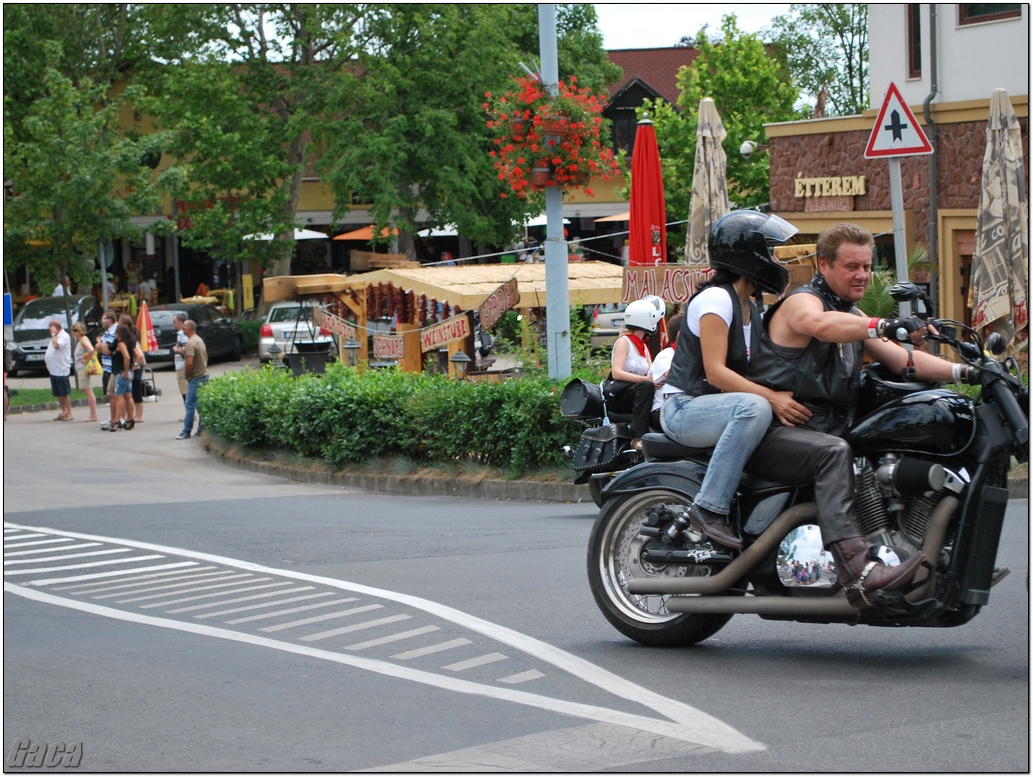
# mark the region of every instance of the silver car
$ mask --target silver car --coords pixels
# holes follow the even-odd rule
[[[275,343],[285,355],[295,352],[295,343],[308,345],[307,351],[320,346],[330,349],[335,345],[334,337],[329,331],[314,324],[312,313],[315,302],[294,300],[273,303],[260,330],[259,349],[259,357],[261,364],[271,361],[270,349]]]

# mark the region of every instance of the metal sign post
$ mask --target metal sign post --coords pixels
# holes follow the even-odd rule
[[[898,281],[909,281],[900,156],[931,154],[934,150],[913,113],[903,100],[895,84],[891,83],[875,123],[864,154],[866,158],[888,157],[894,240],[895,270]],[[906,317],[911,315],[911,304],[903,301],[900,305],[900,315]]]

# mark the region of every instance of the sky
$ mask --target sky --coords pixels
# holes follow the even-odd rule
[[[719,33],[722,17],[728,14],[736,14],[739,28],[746,32],[755,33],[770,25],[771,18],[788,13],[790,4],[769,3],[715,4],[681,3],[670,4],[595,3],[598,26],[604,37],[604,49],[661,48],[674,46],[684,35],[694,36],[705,23],[715,35]]]

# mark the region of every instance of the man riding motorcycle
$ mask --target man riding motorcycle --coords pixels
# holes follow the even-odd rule
[[[813,413],[803,425],[771,427],[745,467],[747,472],[781,482],[814,482],[823,545],[831,552],[850,603],[856,607],[872,606],[867,596],[880,589],[893,590],[909,582],[925,557],[918,551],[899,565],[890,568],[871,556],[856,516],[852,448],[838,436],[849,426],[857,396],[862,356],[881,363],[898,375],[906,372],[913,378],[943,382],[960,380],[959,370],[969,370],[920,351],[909,352],[900,343],[918,342],[928,329],[920,318],[880,319],[866,317],[855,305],[864,295],[871,277],[874,240],[868,231],[853,224],[839,224],[822,232],[817,243],[818,273],[810,283],[791,292],[765,314],[765,336],[750,366],[750,379],[776,390],[789,391]]]

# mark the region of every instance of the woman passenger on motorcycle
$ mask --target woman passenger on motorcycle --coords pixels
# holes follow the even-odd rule
[[[650,370],[652,362],[651,354],[645,340],[648,335],[656,331],[657,325],[665,313],[662,301],[643,299],[630,303],[625,310],[624,327],[612,349],[610,379],[629,384],[614,395],[607,393],[607,406],[610,411],[631,414],[630,430],[633,438],[631,446],[641,451],[641,437],[648,431],[655,387]]]
[[[811,411],[792,399],[792,392],[771,390],[744,377],[762,325],[759,310],[752,298],[765,291],[780,295],[788,281],[788,272],[772,260],[771,246],[783,244],[797,232],[796,228],[777,216],[750,211],[733,211],[715,222],[709,240],[710,265],[716,272],[689,301],[671,368],[667,375],[667,384],[681,390],[667,397],[660,412],[661,426],[668,436],[687,447],[714,447],[709,466],[689,514],[689,521],[714,542],[737,549],[743,544],[728,522],[729,508],[746,463],[776,417],[787,426],[807,421]]]

